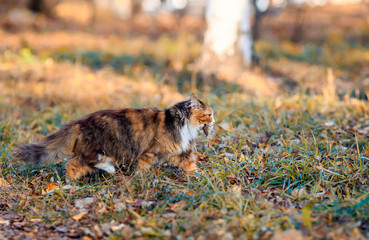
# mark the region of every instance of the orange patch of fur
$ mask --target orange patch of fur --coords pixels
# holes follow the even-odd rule
[[[81,165],[80,160],[79,162],[77,158],[73,158],[66,164],[67,176],[72,179],[77,179],[93,171],[94,171],[94,169],[90,167],[85,165]]]

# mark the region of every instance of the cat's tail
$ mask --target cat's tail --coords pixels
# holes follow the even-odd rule
[[[80,133],[79,126],[73,123],[71,123],[66,125],[59,131],[47,137],[40,142],[31,144],[26,144],[18,146],[13,150],[12,156],[14,160],[23,161],[28,163],[42,165],[46,165],[52,163],[56,163],[73,156],[73,149]]]

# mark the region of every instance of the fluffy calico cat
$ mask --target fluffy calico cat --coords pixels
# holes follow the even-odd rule
[[[102,169],[110,173],[115,173],[115,165],[128,164],[137,164],[138,171],[147,171],[156,161],[166,160],[171,164],[189,172],[196,172],[197,169],[192,149],[198,130],[202,129],[207,136],[211,130],[214,123],[213,112],[211,108],[192,94],[189,100],[178,103],[167,109],[161,110],[154,108],[110,110],[104,110],[93,113],[81,119],[69,123],[62,127],[58,132],[47,137],[38,143],[22,145],[15,148],[13,155],[14,159],[36,164],[44,165],[62,160],[66,158],[72,158],[66,165],[67,175],[72,179],[77,179],[88,173],[98,169]]]

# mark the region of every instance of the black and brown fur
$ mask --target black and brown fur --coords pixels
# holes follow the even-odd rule
[[[14,159],[42,165],[61,161],[67,158],[71,158],[66,167],[68,176],[73,179],[77,179],[86,174],[95,170],[97,164],[101,163],[102,159],[110,158],[114,165],[137,163],[138,171],[146,171],[157,161],[164,160],[189,172],[196,172],[197,169],[192,149],[196,135],[192,131],[202,129],[207,136],[214,121],[212,109],[193,94],[189,100],[178,103],[167,109],[161,110],[153,108],[136,109],[104,110],[93,113],[81,119],[69,123],[56,133],[49,136],[39,143],[21,145],[16,148],[13,155]],[[184,134],[188,130],[189,135]]]

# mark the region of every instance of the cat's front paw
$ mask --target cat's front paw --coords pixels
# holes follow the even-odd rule
[[[191,161],[191,162],[182,163],[179,167],[186,172],[191,175],[196,174],[194,173],[198,173],[198,171],[197,166],[195,162]]]

